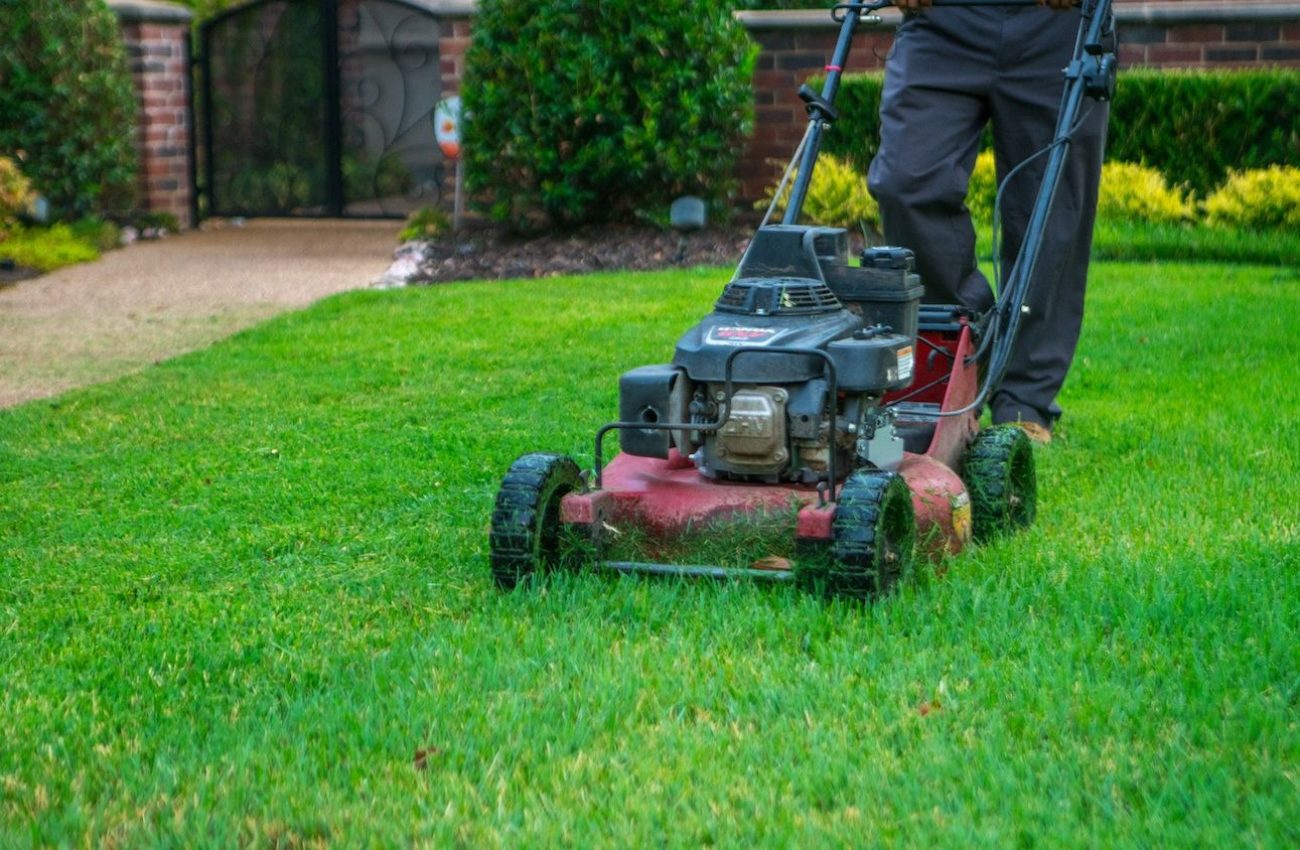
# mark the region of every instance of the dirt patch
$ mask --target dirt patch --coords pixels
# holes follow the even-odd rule
[[[754,230],[751,224],[712,228],[684,235],[647,226],[617,226],[589,227],[569,233],[524,237],[485,227],[425,242],[413,283],[431,283],[461,280],[527,278],[617,270],[652,270],[678,266],[733,265],[738,261]]]
[[[28,280],[39,276],[40,272],[35,269],[19,265],[8,259],[0,259],[0,289],[15,285],[24,280]]]

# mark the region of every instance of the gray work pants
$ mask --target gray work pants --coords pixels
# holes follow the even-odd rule
[[[880,205],[886,241],[913,249],[929,303],[958,304],[983,312],[994,303],[989,283],[976,265],[974,229],[964,200],[985,125],[991,120],[999,181],[1013,167],[1051,142],[1064,85],[1063,70],[1070,60],[1080,23],[1079,11],[1056,12],[1036,7],[939,8],[908,17],[900,26],[887,65],[881,112],[881,145],[870,169],[869,186]],[[1082,322],[1088,265],[1108,112],[1107,105],[1085,100],[1085,120],[1075,136],[1053,210],[1013,356],[1004,381],[990,402],[995,423],[1022,420],[1050,426],[1061,413],[1055,401],[1072,361]],[[1002,272],[1008,273],[1018,252],[1047,159],[1044,155],[1016,175],[1006,189],[1002,207]]]

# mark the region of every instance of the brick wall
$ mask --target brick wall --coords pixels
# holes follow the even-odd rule
[[[1285,24],[1274,22],[1209,23],[1164,25],[1138,24],[1127,27],[1121,31],[1120,59],[1125,67],[1143,66],[1174,67],[1230,67],[1268,65],[1300,66],[1300,23]]]
[[[1283,0],[1164,0],[1160,2],[1115,1],[1121,67],[1143,66],[1213,68],[1277,66],[1300,67],[1300,3]],[[754,79],[756,112],[755,132],[738,168],[743,200],[759,199],[775,180],[803,134],[808,119],[795,91],[809,77],[820,73],[832,52],[838,29],[824,11],[742,12],[740,18],[762,50]],[[881,25],[863,31],[855,41],[848,70],[852,72],[881,69],[900,16],[893,9],[881,11]]]
[[[138,106],[138,122],[135,133],[139,170],[137,203],[141,209],[174,215],[183,228],[192,226],[192,184],[190,99],[188,65],[188,43],[191,15],[184,7],[151,0],[110,0],[109,4],[118,15]]]

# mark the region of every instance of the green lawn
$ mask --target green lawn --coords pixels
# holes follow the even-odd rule
[[[347,294],[124,380],[0,413],[0,847],[580,846],[1283,847],[1300,845],[1300,444],[1297,440],[1300,273],[1273,267],[1098,264],[1080,357],[1065,394],[1061,440],[1040,454],[1040,522],[1029,532],[956,558],[941,577],[923,572],[874,607],[824,603],[784,587],[571,576],[530,592],[498,595],[488,577],[485,528],[498,480],[516,454],[539,449],[572,452],[587,466],[593,429],[613,417],[620,372],[670,357],[675,336],[707,310],[726,272],[600,276]]]

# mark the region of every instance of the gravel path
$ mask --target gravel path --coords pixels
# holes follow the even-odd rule
[[[301,308],[327,295],[368,285],[378,279],[391,263],[399,223],[389,221],[281,220],[259,219],[242,227],[226,226],[133,245],[107,254],[100,261],[68,268],[0,290],[0,408],[128,374],[159,361],[207,345],[280,312]]]

